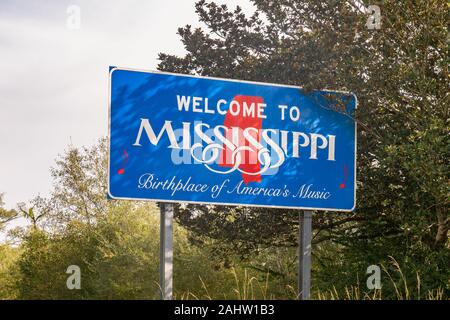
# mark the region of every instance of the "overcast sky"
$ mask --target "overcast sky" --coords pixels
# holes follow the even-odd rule
[[[87,0],[81,1],[42,0],[38,1],[20,0],[0,0],[0,192],[5,192],[6,207],[13,208],[17,202],[26,201],[39,194],[43,196],[48,195],[51,186],[50,169],[57,155],[62,153],[70,142],[75,146],[92,145],[99,137],[107,135],[107,93],[108,69],[109,65],[147,69],[156,69],[158,52],[182,55],[184,51],[176,32],[178,27],[188,24],[199,26],[194,8],[195,0]],[[247,0],[218,0],[217,3],[226,3],[233,7],[237,4],[243,6],[245,12],[254,11]],[[74,11],[67,12],[71,4],[80,7],[80,28],[75,30],[76,20]]]

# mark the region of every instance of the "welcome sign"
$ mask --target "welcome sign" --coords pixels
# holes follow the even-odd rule
[[[356,97],[348,93],[321,91],[305,93],[298,87],[282,85],[192,76],[159,72],[151,72],[117,68],[110,68],[110,121],[109,125],[110,143],[108,188],[109,196],[114,199],[126,199],[292,208],[345,211],[353,211],[355,203],[356,125],[351,115],[356,108]]]

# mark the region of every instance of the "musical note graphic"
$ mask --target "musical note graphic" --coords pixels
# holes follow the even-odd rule
[[[340,188],[343,189],[346,187],[346,184],[348,176],[348,170],[346,165],[345,164],[343,169],[344,171],[344,179],[343,183],[340,184]]]
[[[128,154],[126,149],[125,149],[122,155],[122,157],[123,167],[119,169],[117,173],[120,175],[125,173],[125,167],[128,163]]]

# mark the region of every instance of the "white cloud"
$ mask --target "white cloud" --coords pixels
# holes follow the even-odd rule
[[[95,140],[107,134],[107,71],[109,65],[123,66],[146,69],[155,69],[157,64],[157,53],[162,52],[182,55],[184,51],[177,33],[177,28],[186,24],[198,25],[193,0],[161,1],[128,0],[92,1],[43,1],[3,0],[0,6],[0,192],[6,192],[6,205],[12,208],[17,202],[29,200],[37,194],[46,195],[51,185],[49,170],[56,156],[64,150],[70,140],[76,145],[92,144]],[[81,29],[69,30],[66,25],[67,7],[72,4],[81,7]],[[241,1],[223,1],[233,7]],[[244,9],[249,11],[251,7],[245,0]]]

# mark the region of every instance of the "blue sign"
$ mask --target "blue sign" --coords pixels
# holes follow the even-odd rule
[[[344,211],[351,211],[355,208],[356,142],[356,125],[352,115],[356,107],[357,101],[354,95],[342,92],[322,91],[304,92],[300,87],[157,72],[140,71],[121,68],[110,68],[110,144],[108,190],[109,196],[114,199],[125,199],[308,209]]]

